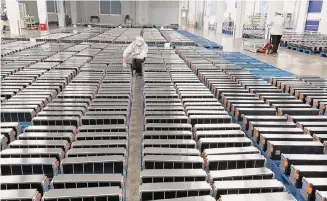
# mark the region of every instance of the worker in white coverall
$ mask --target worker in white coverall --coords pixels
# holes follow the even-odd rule
[[[271,38],[272,50],[274,55],[276,54],[281,40],[284,29],[285,23],[285,21],[282,15],[282,12],[276,10],[275,15],[271,21],[266,25],[271,26],[270,30]]]
[[[127,67],[127,61],[130,59],[132,59],[132,69],[135,70],[138,75],[142,76],[142,65],[146,59],[148,51],[148,45],[145,43],[143,38],[139,36],[140,37],[136,37],[136,40],[130,44],[129,45],[125,50],[123,54],[123,67]]]

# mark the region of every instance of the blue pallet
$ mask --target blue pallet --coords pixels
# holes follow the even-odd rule
[[[242,67],[245,69],[251,72],[263,71],[261,70],[263,69],[257,68],[250,68]]]
[[[256,65],[244,64],[246,65],[242,64],[241,63],[241,67],[246,68],[259,68],[263,70],[268,69],[277,69],[275,67],[268,65]]]
[[[327,57],[327,53],[325,52],[321,52],[320,55],[320,57]]]
[[[202,46],[208,49],[215,49],[222,50],[223,49],[220,45],[219,47],[215,46]]]
[[[244,65],[248,65],[248,63],[243,61],[230,61],[233,63],[242,67]]]
[[[240,61],[246,62],[250,62],[248,63],[258,61],[256,59],[252,58],[243,58],[239,56],[235,56],[231,58],[227,57],[223,57],[229,60],[236,61],[242,62]]]
[[[291,77],[295,76],[295,75],[291,73],[278,68],[272,65],[263,62],[257,59],[243,54],[238,52],[227,52],[219,54],[221,56],[225,59],[247,70],[257,76],[269,82],[270,78],[273,77],[286,77],[284,76]]]
[[[225,34],[229,35],[233,35],[233,32],[231,31],[223,30],[222,33]]]
[[[23,133],[25,129],[26,127],[27,129],[27,127],[32,125],[32,122],[19,122],[19,123],[21,126],[21,132],[19,133]]]
[[[256,60],[244,59],[232,59],[224,58],[232,62],[239,63],[241,64],[239,65],[251,65],[250,63],[251,62]],[[252,67],[253,65],[252,63]]]
[[[271,73],[287,73],[283,71],[275,68],[267,68],[265,69],[260,69],[264,72]]]
[[[315,51],[301,48],[297,48],[296,51],[305,53],[310,54],[317,54],[321,52],[319,51]]]
[[[261,70],[257,72],[257,73],[261,74],[259,73],[266,74],[277,74],[288,75],[291,73],[286,72],[273,69],[269,69],[271,70]],[[255,72],[257,71],[252,71]]]
[[[178,33],[182,34],[194,42],[198,45],[209,49],[217,49],[222,50],[223,48],[223,46],[219,45],[216,43],[207,39],[196,35],[186,31],[181,30],[177,30]]]
[[[269,65],[269,64],[262,62],[256,59],[253,59],[253,61],[250,61],[249,64],[254,65]]]
[[[287,48],[291,50],[297,50],[297,47],[292,46],[288,45]]]
[[[276,68],[269,65],[253,65],[245,64],[247,65],[242,65],[243,68],[253,69],[257,69],[256,68],[264,70],[265,69],[269,69]]]
[[[291,50],[295,50],[296,52],[297,48],[298,47],[291,47]]]

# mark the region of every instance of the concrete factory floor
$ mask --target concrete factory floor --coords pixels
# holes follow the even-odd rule
[[[131,116],[130,122],[129,147],[128,168],[127,175],[128,177],[127,182],[126,201],[140,201],[139,192],[140,179],[141,159],[142,142],[143,122],[144,119],[143,114],[143,89],[142,78],[134,74],[133,79],[133,96]]]
[[[190,32],[206,38],[215,42],[223,46],[224,51],[231,51],[240,52],[258,59],[262,61],[273,65],[277,67],[288,71],[300,76],[318,76],[322,77],[327,78],[327,57],[320,57],[319,54],[311,55],[305,53],[297,52],[293,50],[289,50],[286,48],[280,46],[278,56],[274,57],[272,55],[268,55],[260,53],[255,53],[242,50],[242,39],[233,39],[232,36],[223,34],[216,34],[214,30],[205,31],[201,30],[191,29],[193,28],[188,28],[184,30],[186,30]]]

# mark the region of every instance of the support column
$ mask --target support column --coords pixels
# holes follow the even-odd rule
[[[267,23],[270,23],[275,16],[275,12],[278,11],[283,13],[281,14],[284,14],[283,9],[284,11],[284,1],[268,1],[267,19]],[[268,33],[268,29],[266,29],[265,39],[269,37]]]
[[[39,26],[40,31],[47,31],[48,29],[48,22],[47,9],[46,0],[37,0],[37,3],[38,13],[40,28]]]
[[[203,20],[203,29],[205,30],[209,30],[210,14],[211,1],[205,1],[204,7]]]
[[[14,36],[20,35],[21,31],[20,18],[19,5],[17,0],[6,0],[6,6],[8,22],[9,23],[11,35],[15,35]],[[1,28],[2,30],[2,27]]]
[[[217,1],[216,4],[216,14],[215,18],[216,24],[216,33],[221,34],[222,34],[222,31],[224,19],[224,14],[226,7],[226,3],[223,1]]]
[[[305,29],[305,24],[307,19],[307,15],[309,3],[309,0],[301,0],[297,3],[299,3],[299,8],[297,13],[296,14],[296,23],[295,28],[296,26],[296,32],[301,33],[303,33]]]
[[[194,28],[196,23],[196,1],[194,0],[189,0],[188,16],[188,26],[192,28]]]
[[[76,25],[77,23],[77,11],[78,13],[77,8],[77,1],[70,1],[71,15],[72,21],[72,25]]]
[[[236,38],[242,38],[243,34],[243,28],[245,20],[245,19],[246,1],[237,1],[236,10],[236,19],[234,25],[234,33],[233,37]]]
[[[322,34],[327,34],[327,0],[324,0],[322,6],[321,12],[320,14],[321,18],[319,26],[319,30],[318,31]]]
[[[261,17],[260,28],[263,28],[261,29],[265,28],[266,24],[266,17],[267,19],[266,15],[268,8],[268,0],[261,0],[259,4],[259,10],[255,12],[261,13]]]
[[[56,1],[57,5],[58,13],[57,11],[58,17],[58,21],[59,27],[64,27],[66,26],[65,19],[65,13],[64,0],[58,0]]]
[[[187,26],[187,22],[186,20],[187,18],[186,13],[188,2],[185,0],[180,0],[179,3],[178,14],[179,12],[178,17],[178,22],[179,26],[183,27]],[[182,11],[183,10],[185,11]]]
[[[195,0],[195,22],[198,29],[203,29],[203,21],[204,5],[204,1],[201,1]]]
[[[150,2],[148,1],[137,1],[136,4],[136,9],[137,7],[136,14],[137,17],[136,22],[139,24],[148,24],[149,22],[149,12]]]

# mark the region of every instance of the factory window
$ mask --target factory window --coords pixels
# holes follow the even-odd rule
[[[56,13],[57,11],[56,6],[57,8],[56,2],[54,1],[46,1],[47,8],[47,12],[50,13]]]
[[[120,15],[121,13],[121,1],[116,1],[104,0],[100,0],[100,5],[99,3],[100,8],[99,8],[101,16],[102,15],[111,15],[109,14],[116,15]]]

